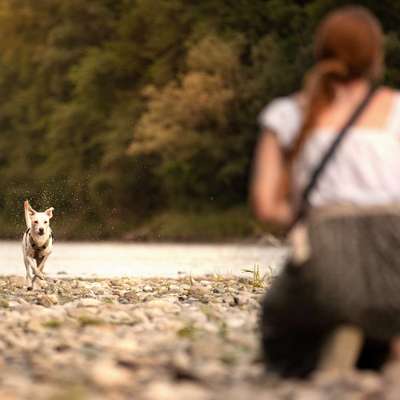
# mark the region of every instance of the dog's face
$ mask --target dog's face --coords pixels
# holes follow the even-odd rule
[[[29,215],[31,222],[31,229],[34,234],[40,236],[47,235],[51,232],[49,230],[50,220],[52,217],[54,208],[52,207],[43,212],[37,212],[31,208],[29,210]]]

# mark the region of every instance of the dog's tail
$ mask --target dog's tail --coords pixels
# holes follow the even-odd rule
[[[28,200],[25,200],[24,205],[24,211],[26,224],[27,228],[31,228],[31,223],[30,214],[32,211],[32,209],[30,205]]]

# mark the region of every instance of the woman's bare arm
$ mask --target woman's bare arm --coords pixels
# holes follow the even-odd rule
[[[259,219],[266,222],[273,222],[286,225],[290,223],[292,216],[292,210],[289,202],[288,195],[289,190],[287,169],[283,152],[281,147],[275,135],[269,132],[265,132],[261,137],[256,153],[251,188],[251,196],[254,210]]]

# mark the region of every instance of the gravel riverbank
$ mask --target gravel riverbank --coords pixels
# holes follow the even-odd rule
[[[400,386],[397,382],[400,370],[394,365],[382,375],[353,373],[345,376],[318,376],[310,383],[279,382],[265,375],[259,357],[257,326],[260,300],[264,291],[256,280],[233,277],[206,276],[202,278],[160,279],[136,279],[94,280],[60,279],[32,292],[27,292],[24,287],[24,280],[19,277],[0,277],[0,399],[71,400],[113,399],[157,400],[250,399],[254,400],[285,399],[311,400],[318,399],[399,399]]]

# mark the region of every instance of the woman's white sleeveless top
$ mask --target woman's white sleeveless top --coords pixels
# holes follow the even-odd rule
[[[381,205],[400,202],[400,93],[396,93],[392,107],[385,127],[379,130],[360,127],[351,128],[319,179],[317,186],[311,196],[310,203],[316,207],[335,204],[351,204],[364,206]],[[283,148],[288,150],[294,142],[302,124],[302,111],[294,97],[283,97],[275,100],[266,107],[260,115],[259,121],[262,129],[274,132]],[[338,132],[324,128],[313,131],[293,165],[293,185],[295,200],[298,200],[314,169]]]

